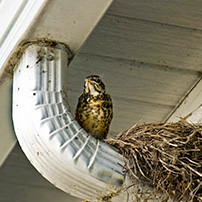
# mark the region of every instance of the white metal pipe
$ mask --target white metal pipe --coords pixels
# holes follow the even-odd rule
[[[113,187],[120,188],[124,180],[124,175],[122,171],[123,162],[122,157],[105,143],[94,138],[85,132],[74,119],[66,102],[67,77],[68,51],[64,45],[58,45],[54,47],[31,45],[26,50],[22,58],[20,63],[17,67],[14,72],[13,101],[13,120],[16,134],[22,148],[30,161],[42,175],[58,187],[72,195],[82,198],[93,199],[109,191],[107,186],[109,183]]]

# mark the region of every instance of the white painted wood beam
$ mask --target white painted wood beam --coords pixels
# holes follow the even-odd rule
[[[21,39],[23,35],[27,30],[31,23],[45,3],[45,0],[21,0],[17,1],[7,0],[3,0],[0,4],[0,130],[1,128],[0,137],[0,167],[6,158],[9,154],[16,142],[16,137],[15,137],[12,125],[11,107],[12,103],[12,78],[11,74],[7,73],[6,64],[9,60],[9,58],[17,46]]]
[[[11,108],[12,102],[10,96],[11,98],[12,86],[12,80],[8,79],[1,85],[0,86],[0,166],[2,165],[5,160],[7,156],[13,148],[16,142],[16,138],[14,134],[11,118]]]
[[[44,5],[47,0],[21,0],[17,1],[7,0],[3,0],[0,4],[0,58],[0,72],[3,72],[2,68],[6,66],[5,65],[12,53],[15,49],[19,43],[22,38],[22,37],[28,29],[31,24],[36,17],[39,12]]]
[[[108,9],[111,4],[113,0],[100,0],[102,1],[94,0],[58,0],[56,1],[49,1],[44,9],[35,21],[35,22],[27,33],[27,35],[23,38],[26,40],[35,40],[39,38],[43,38],[51,40],[55,40],[67,44],[75,54],[80,49],[82,45]]]
[[[167,118],[165,121],[170,122],[174,122],[178,121],[182,118],[185,118],[191,122],[196,123],[200,123],[202,119],[202,114],[200,113],[202,108],[201,109],[202,103],[202,79],[200,78],[199,78],[195,85],[190,90],[188,93],[181,101]]]

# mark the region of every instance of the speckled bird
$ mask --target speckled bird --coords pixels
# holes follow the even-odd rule
[[[113,115],[112,101],[110,95],[106,93],[105,86],[103,82],[99,76],[97,75],[91,75],[87,77],[86,78],[84,82],[84,87],[83,94],[79,97],[75,115],[75,118],[83,129],[89,133],[96,138],[102,140],[107,136],[109,129],[109,128]]]

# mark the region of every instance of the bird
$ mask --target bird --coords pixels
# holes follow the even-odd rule
[[[102,140],[106,138],[109,130],[110,124],[112,120],[113,116],[113,107],[112,100],[110,95],[106,93],[105,86],[105,85],[99,75],[90,75],[85,78],[84,83],[84,87],[83,92],[79,98],[78,101],[77,108],[76,106],[75,118],[82,128],[87,132],[97,139]]]

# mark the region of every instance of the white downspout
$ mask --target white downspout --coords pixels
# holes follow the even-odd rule
[[[105,143],[94,138],[83,130],[74,119],[67,104],[67,72],[68,60],[70,53],[66,46],[61,44],[51,47],[44,44],[33,44],[27,48],[19,64],[14,71],[13,90],[13,121],[16,134],[20,144],[23,150],[30,161],[44,177],[56,186],[68,193],[74,196],[91,200],[106,194],[111,190],[120,188],[123,184],[124,178],[122,167],[124,163],[122,157]],[[119,201],[123,201],[122,196]]]

